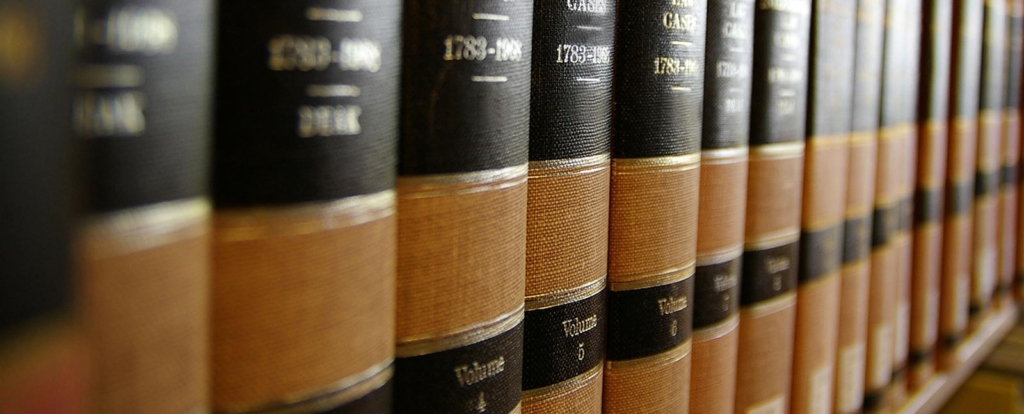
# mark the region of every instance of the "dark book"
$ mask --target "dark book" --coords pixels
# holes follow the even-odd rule
[[[707,0],[661,0],[649,2],[619,2],[615,68],[615,105],[610,216],[608,281],[609,285],[607,358],[604,385],[604,413],[655,412],[688,412],[690,371],[700,155],[701,113],[703,98]]]
[[[467,3],[459,0],[411,0],[404,2],[398,196],[397,351],[393,408],[396,413],[519,413],[523,375],[524,298],[526,275],[527,193],[533,10],[533,1]]]
[[[149,413],[209,411],[209,290],[208,231],[210,209],[206,194],[213,32],[213,1],[79,1],[75,27],[75,59],[72,78],[71,127],[76,140],[81,143],[86,217],[79,230],[77,304],[91,354],[92,410],[104,413],[135,413],[142,407]]]

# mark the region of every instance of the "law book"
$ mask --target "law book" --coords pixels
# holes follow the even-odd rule
[[[70,133],[68,111],[68,91],[73,21],[73,4],[60,0],[10,0],[0,3],[0,53],[4,61],[0,75],[0,150],[5,156],[0,169],[0,209],[4,214],[0,228],[0,259],[4,267],[0,284],[0,413],[58,413],[77,414],[86,412],[86,353],[73,314],[72,216],[78,203],[73,184],[77,184],[76,157]]]
[[[832,411],[839,313],[840,280],[850,137],[852,115],[857,3],[831,0],[814,0],[811,25],[803,191],[791,400],[791,413],[819,413]]]
[[[400,5],[398,1],[345,0],[328,7],[314,1],[289,2],[221,0],[219,5],[213,172],[213,197],[216,209],[213,242],[212,402],[215,413],[279,412],[388,412],[390,405],[394,327],[395,205],[394,188],[398,126],[399,41]]]
[[[72,133],[82,149],[84,214],[76,242],[77,270],[76,305],[90,351],[91,410],[104,413],[176,413],[209,411],[209,317],[209,205],[206,188],[213,26],[213,2],[81,0],[75,18],[75,56],[70,113]]]
[[[866,353],[868,294],[869,288],[872,217],[875,183],[875,171],[881,86],[882,56],[878,51],[882,50],[886,4],[884,0],[860,0],[857,10],[852,119],[852,130],[849,147],[848,180],[846,188],[842,256],[842,278],[839,302],[839,325],[836,356],[834,412],[844,414],[859,412],[863,402]]]
[[[984,1],[984,14],[982,26],[981,78],[980,82],[974,196],[974,215],[972,283],[970,309],[972,324],[980,321],[990,310],[998,282],[999,265],[998,260],[999,194],[999,185],[1003,158],[1001,154],[1004,98],[1005,94],[1006,47],[1007,25],[1006,11],[1007,1]]]
[[[902,178],[906,135],[910,130],[904,115],[905,84],[906,76],[904,71],[907,34],[905,26],[907,19],[907,5],[910,0],[889,0],[886,5],[885,30],[882,48],[882,85],[880,101],[877,157],[871,243],[871,275],[869,295],[865,377],[863,411],[874,412],[885,408],[892,375],[894,356],[896,311],[899,287],[899,259],[895,241],[899,229],[900,207],[900,187]]]
[[[605,413],[688,413],[691,376],[691,350],[699,179],[707,5],[705,0],[661,0],[649,2],[619,2],[615,68],[615,101],[609,239],[607,362],[605,368],[603,409]]]
[[[702,136],[694,293],[692,365],[689,411],[695,413],[730,414],[734,412],[739,315],[740,281],[743,248],[747,181],[750,104],[753,45],[754,0],[713,2],[708,3],[706,37]]]
[[[808,58],[812,0],[798,1],[758,1],[755,9],[748,189],[746,206],[744,248],[741,278],[740,317],[735,412],[780,413],[789,411],[799,258],[806,108],[807,104]]]
[[[952,0],[931,0],[923,3],[921,34],[920,73],[916,115],[917,125],[917,177],[915,185],[913,227],[913,253],[911,319],[908,362],[908,385],[911,390],[921,388],[935,370],[934,351],[938,339],[939,307],[942,255],[945,184],[948,137],[947,125],[950,73],[950,53],[952,34]]]
[[[1020,240],[1017,233],[1018,220],[1017,213],[1019,206],[1018,176],[1021,144],[1020,139],[1020,96],[1022,72],[1024,68],[1024,2],[1017,0],[1009,0],[1007,4],[1007,32],[1006,45],[1008,49],[1006,59],[1004,98],[1002,116],[1002,130],[1001,159],[999,191],[999,223],[997,227],[998,241],[998,280],[996,289],[1002,305],[1013,299],[1012,294],[1016,271],[1016,245]]]
[[[601,413],[606,317],[605,313],[607,264],[614,40],[615,36],[615,1],[599,1],[539,2],[534,7],[533,24],[534,30],[532,67],[529,165],[526,243],[526,288],[523,355],[523,413]]]
[[[394,403],[395,413],[508,413],[521,411],[527,231],[527,197],[533,9],[533,1],[467,3],[457,0],[404,1],[398,194],[397,337]]]
[[[953,7],[953,29],[948,122],[948,145],[942,262],[942,288],[940,298],[940,315],[939,336],[940,348],[939,363],[941,369],[951,369],[959,363],[955,352],[966,335],[971,289],[971,272],[974,195],[978,109],[979,100],[983,5],[981,0],[956,0]]]

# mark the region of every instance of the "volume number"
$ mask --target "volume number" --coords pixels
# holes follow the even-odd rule
[[[492,47],[490,47],[487,39],[483,36],[461,35],[448,35],[444,42],[445,48],[443,59],[447,61],[483,61],[492,56],[495,61],[520,61],[522,57],[522,43],[519,39],[501,38],[496,39]]]

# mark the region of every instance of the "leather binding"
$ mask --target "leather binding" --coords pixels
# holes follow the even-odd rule
[[[755,10],[748,191],[745,221],[745,238],[741,282],[741,303],[735,412],[788,413],[794,335],[801,213],[808,70],[808,55],[812,1],[758,1]]]
[[[804,173],[800,246],[792,382],[792,413],[817,413],[831,411],[833,400],[833,382],[836,360],[844,218],[852,111],[857,3],[831,0],[816,0],[813,4],[810,45],[810,67],[808,85],[808,106]]]
[[[615,68],[615,105],[609,239],[607,361],[605,365],[603,412],[608,413],[687,413],[689,407],[694,281],[697,231],[697,218],[704,73],[706,0],[661,0],[649,2],[619,2]]]
[[[398,116],[400,2],[395,1],[349,0],[334,3],[224,0],[219,3],[213,186],[216,210],[213,243],[213,410],[218,413],[350,413],[387,412],[390,407],[393,344],[395,238],[394,193]]]
[[[523,344],[524,326],[524,294],[526,287],[527,201],[533,1],[467,3],[457,0],[404,1],[402,93],[399,154],[398,203],[397,352],[393,409],[397,413],[520,413],[523,382]],[[596,309],[565,311],[594,314]],[[580,331],[589,322],[581,320]]]
[[[211,75],[213,2],[87,0],[78,3],[75,35],[76,59],[72,68],[71,129],[81,149],[85,172],[81,173],[85,215],[78,231],[76,305],[91,355],[90,374],[90,409],[104,413],[137,413],[142,406],[149,413],[177,413],[209,410],[208,297],[209,293],[208,228],[210,210],[205,188]]]
[[[689,408],[692,413],[732,414],[734,410],[738,337],[740,272],[742,268],[747,176],[749,120],[753,47],[754,0],[730,2],[712,2],[708,4],[705,62],[703,120],[696,255],[691,386]]]
[[[904,110],[906,95],[906,46],[908,34],[906,28],[908,0],[889,0],[886,5],[885,32],[883,46],[882,81],[874,206],[872,225],[871,275],[869,297],[866,357],[864,411],[871,412],[884,408],[892,375],[896,337],[896,316],[900,285],[900,258],[896,246],[900,232],[901,200],[907,135],[911,130]]]
[[[935,370],[934,349],[938,336],[939,304],[941,273],[945,184],[948,135],[946,121],[948,112],[950,72],[950,51],[952,35],[952,0],[932,0],[924,2],[921,34],[920,74],[916,116],[918,128],[917,171],[914,199],[912,293],[910,315],[911,325],[909,334],[908,383],[910,389],[916,389],[924,385]]]
[[[0,38],[6,42],[0,49],[5,63],[0,72],[0,151],[8,155],[0,165],[0,196],[4,218],[0,230],[0,259],[4,267],[0,285],[0,413],[85,413],[86,361],[80,333],[73,320],[72,239],[72,216],[77,200],[70,184],[74,176],[69,171],[76,159],[69,128],[67,88],[71,50],[73,9],[70,3],[62,1],[19,0],[0,3]]]
[[[998,260],[999,192],[1003,159],[1001,155],[1002,137],[1002,114],[1005,98],[1006,42],[1007,24],[1006,1],[984,1],[984,12],[979,105],[975,180],[972,283],[970,308],[972,324],[978,323],[990,309],[998,282],[999,264]]]
[[[841,291],[839,301],[839,324],[836,357],[834,412],[844,414],[859,412],[863,401],[867,322],[868,293],[870,276],[869,255],[871,251],[872,216],[875,184],[875,171],[881,83],[882,55],[878,52],[883,46],[885,2],[880,0],[858,1],[857,10],[852,119],[852,130],[849,147],[848,183],[846,189],[841,278]]]
[[[612,103],[612,61],[615,33],[615,2],[601,0],[588,2],[539,2],[535,5],[532,70],[530,134],[530,168],[528,185],[527,233],[522,412],[527,413],[557,413],[570,412],[599,414],[601,410],[606,318],[606,292]]]
[[[980,80],[983,4],[981,0],[962,0],[954,2],[952,63],[948,125],[949,137],[947,164],[942,272],[942,291],[940,299],[940,326],[939,330],[940,356],[940,369],[949,369],[959,364],[955,351],[966,335],[971,288],[972,244],[977,131]]]
[[[1018,182],[1020,151],[1020,95],[1022,71],[1024,67],[1024,2],[1017,0],[1009,0],[1007,4],[1007,34],[1006,42],[1007,50],[1006,73],[1002,119],[1002,133],[999,199],[999,223],[997,227],[998,245],[998,280],[996,291],[1000,294],[1000,305],[1011,303],[1016,265],[1016,245],[1019,239],[1017,234]]]

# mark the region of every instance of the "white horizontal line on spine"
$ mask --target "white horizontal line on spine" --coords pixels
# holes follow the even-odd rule
[[[509,79],[504,76],[472,76],[471,81],[475,82],[496,83],[505,82]]]
[[[604,30],[600,27],[594,26],[578,25],[576,27],[579,29],[584,30],[599,31]]]
[[[471,17],[475,20],[482,20],[503,21],[507,21],[510,19],[508,15],[495,14],[487,13],[473,13]]]
[[[350,23],[361,22],[363,19],[363,14],[358,10],[351,10],[315,7],[310,7],[306,9],[306,19],[313,21],[327,21],[343,23]]]
[[[690,87],[678,85],[672,85],[671,87],[670,85],[670,90],[675,91],[688,92],[692,90],[692,88]]]
[[[306,86],[306,94],[310,97],[356,97],[360,96],[361,91],[359,87],[350,85],[340,84],[331,85],[314,84]]]
[[[693,45],[693,43],[692,42],[684,41],[673,40],[669,43],[673,45],[686,46],[688,47]]]
[[[583,78],[580,77],[576,78],[576,81],[581,82],[587,82],[591,83],[600,82],[601,80],[597,78]]]

